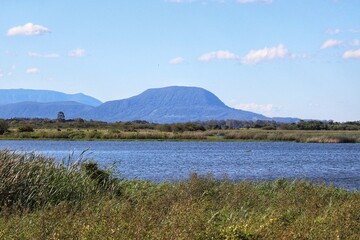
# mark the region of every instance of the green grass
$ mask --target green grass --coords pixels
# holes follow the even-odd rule
[[[225,179],[219,180],[209,175],[203,177],[193,173],[187,181],[158,183],[136,180],[124,180],[117,178],[108,170],[101,170],[95,163],[80,161],[73,163],[56,163],[51,159],[32,154],[21,154],[0,150],[0,239],[360,239],[360,193],[300,180],[292,181],[281,179],[265,182],[232,182]]]

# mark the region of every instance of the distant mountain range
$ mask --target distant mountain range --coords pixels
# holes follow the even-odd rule
[[[61,111],[64,112],[67,119],[79,118],[79,113],[84,112],[90,111],[95,107],[76,102],[68,101],[66,102],[52,102],[48,103],[30,102],[13,103],[13,104],[0,105],[0,118],[7,119],[16,117],[19,118],[45,118],[54,119],[57,117],[57,113]]]
[[[57,112],[61,111],[65,113],[66,118],[81,118],[89,120],[91,119],[109,122],[123,121],[144,120],[151,122],[167,123],[197,121],[234,119],[241,120],[275,120],[283,122],[295,122],[299,120],[294,118],[270,118],[263,115],[247,111],[240,110],[228,107],[216,96],[212,93],[204,89],[196,87],[183,87],[173,86],[164,88],[150,89],[136,96],[127,99],[111,101],[103,103],[96,99],[82,94],[71,95],[52,91],[26,90],[0,90],[0,118],[28,117],[29,118],[56,118]],[[25,99],[22,103],[19,99]],[[27,91],[31,95],[26,95]],[[12,96],[7,99],[6,96]]]
[[[17,89],[0,89],[0,105],[24,102],[36,102],[40,103],[59,102],[72,101],[92,106],[99,106],[102,102],[95,98],[85,95],[81,93],[73,94],[66,94],[61,92],[46,90],[39,90]]]

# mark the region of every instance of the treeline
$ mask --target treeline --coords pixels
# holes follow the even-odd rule
[[[360,130],[360,121],[345,122],[343,123],[331,121],[326,121],[310,120],[306,121],[302,120],[296,123],[284,123],[273,121],[266,121],[262,120],[252,121],[228,120],[220,120],[222,121],[214,120],[209,121],[201,122],[195,122],[205,127],[207,130],[224,129],[234,129],[251,128],[269,130],[353,130]]]
[[[124,131],[133,132],[143,130],[155,130],[163,132],[176,132],[195,131],[218,130],[245,129],[283,130],[340,130],[344,131],[349,130],[353,131],[360,130],[360,121],[346,122],[343,123],[331,121],[319,121],[315,120],[305,121],[302,120],[296,123],[284,123],[273,121],[266,121],[262,120],[254,121],[226,120],[220,120],[200,121],[184,123],[176,123],[166,124],[152,123],[145,121],[139,120],[128,122],[118,122],[110,123],[92,120],[88,121],[80,118],[61,121],[54,119],[47,119],[35,118],[31,119],[23,118],[14,118],[12,119],[0,120],[0,135],[12,129],[16,129],[20,132],[30,132],[34,129],[56,129],[60,131],[64,129],[102,129]]]
[[[295,124],[285,124],[281,126],[281,129],[288,130],[286,129],[293,130],[360,130],[360,121],[356,121],[348,122],[341,123],[332,121],[317,121],[314,120],[310,121],[301,121]]]
[[[197,131],[204,131],[207,129],[200,124],[196,123],[183,123],[165,124],[151,123],[144,121],[139,120],[128,122],[118,122],[110,123],[99,121],[95,121],[91,120],[89,121],[78,118],[79,119],[71,119],[63,121],[59,121],[50,119],[44,119],[36,118],[32,119],[20,118],[15,118],[13,119],[8,119],[6,120],[0,119],[0,134],[3,134],[12,130],[15,130],[19,132],[31,132],[35,129],[56,129],[59,131],[71,129],[86,130],[110,130],[113,132],[121,131],[126,132],[134,132],[144,130],[151,130],[165,132],[174,132]]]

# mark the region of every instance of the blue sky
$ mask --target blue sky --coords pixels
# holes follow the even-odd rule
[[[174,85],[202,87],[214,93],[229,106],[252,111],[270,116],[288,116],[309,119],[332,119],[337,121],[360,120],[360,1],[356,0],[168,0],[105,0],[51,0],[28,0],[0,1],[0,89],[16,88],[47,89],[71,93],[82,92],[104,101],[126,98],[138,94],[147,89]]]

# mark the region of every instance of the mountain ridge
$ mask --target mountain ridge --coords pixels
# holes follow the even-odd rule
[[[95,107],[72,101],[66,101],[64,102],[51,102],[47,103],[31,102],[24,102],[8,104],[4,105],[0,105],[0,118],[6,119],[15,118],[45,118],[54,119],[57,117],[57,113],[61,111],[65,113],[66,118],[77,118],[80,112],[88,111]]]
[[[294,122],[300,120],[295,118],[270,118],[260,114],[232,108],[224,104],[216,95],[205,89],[197,87],[171,86],[160,88],[152,88],[132,97],[124,99],[109,101],[96,106],[91,106],[87,104],[72,101],[38,102],[30,101],[0,105],[0,118],[31,117],[55,118],[58,111],[64,111],[66,118],[82,118],[88,120],[98,120],[108,122],[144,120],[149,122],[162,123],[188,122],[193,121],[222,120],[232,119],[253,121],[260,120],[273,120],[277,119],[282,122]]]
[[[98,106],[102,104],[101,101],[93,97],[83,94],[84,93],[68,94],[51,90],[46,90],[24,89],[0,89],[0,105],[4,105],[8,104],[24,102],[37,102],[41,103],[54,102],[58,102],[73,101],[92,106]]]
[[[221,120],[228,119],[251,120],[272,120],[260,114],[234,109],[227,106],[216,96],[204,88],[195,87],[171,86],[169,87],[148,89],[140,94],[126,99],[110,101],[103,104],[91,110],[82,116],[86,119],[101,119],[109,122],[122,121],[145,120],[151,122],[167,123],[178,122],[196,121],[201,120]]]

